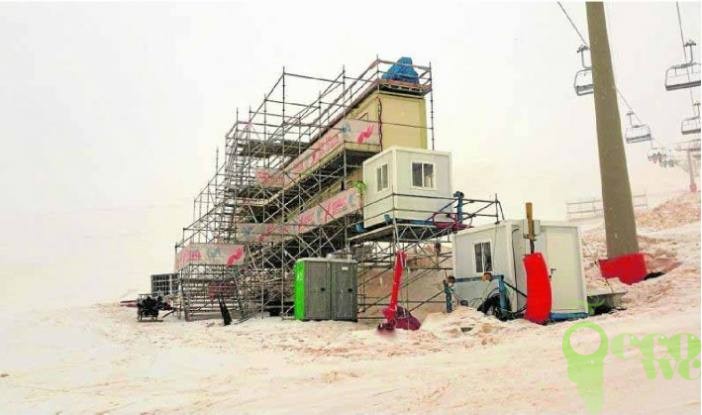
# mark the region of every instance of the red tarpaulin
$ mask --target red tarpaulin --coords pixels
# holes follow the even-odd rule
[[[549,320],[552,304],[552,295],[548,271],[546,263],[541,253],[537,252],[529,255],[525,255],[523,261],[527,276],[527,300],[525,318],[528,320],[541,325]]]

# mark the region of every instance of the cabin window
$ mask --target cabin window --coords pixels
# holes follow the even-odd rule
[[[416,162],[412,162],[412,187],[433,189],[435,188],[434,169],[434,164],[430,163]]]
[[[478,242],[474,244],[475,273],[479,274],[483,274],[485,272],[492,272],[491,246],[490,242]]]
[[[376,169],[377,187],[377,192],[387,189],[389,187],[388,182],[388,164],[384,164]]]

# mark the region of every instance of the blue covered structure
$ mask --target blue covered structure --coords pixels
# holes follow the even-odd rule
[[[420,83],[418,74],[413,67],[412,59],[409,57],[401,57],[396,63],[391,66],[387,72],[383,74],[382,79],[406,82],[416,84]]]

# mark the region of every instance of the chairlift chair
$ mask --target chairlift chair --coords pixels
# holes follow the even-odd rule
[[[652,147],[649,151],[647,155],[648,160],[654,163],[663,165],[663,163],[665,156],[665,151],[663,148],[657,147]]]
[[[657,157],[657,153],[655,148],[650,149],[647,154],[647,159],[651,162],[656,163]]]
[[[697,117],[692,117],[684,119],[681,123],[681,131],[683,135],[695,134],[701,132],[700,123],[700,116],[695,116]]]
[[[634,123],[633,118],[634,112],[630,111],[626,114],[629,119],[629,126],[625,133],[625,138],[627,143],[632,144],[650,141],[652,140],[651,131],[649,126],[645,124]]]
[[[585,45],[581,45],[577,51],[581,56],[582,69],[576,72],[574,80],[574,88],[576,95],[580,96],[592,94],[594,93],[594,89],[591,66],[585,64],[585,52],[590,49]]]
[[[672,66],[666,70],[665,81],[665,86],[666,90],[670,91],[695,87],[699,87],[701,85],[700,74],[701,70],[700,63],[694,62],[693,52],[693,48],[696,44],[694,41],[690,40],[683,45],[689,49],[689,61],[684,63]]]
[[[699,109],[700,103],[696,101],[693,105],[693,109],[695,114],[693,117],[685,118],[681,123],[681,133],[684,135],[695,134],[700,133],[700,114]]]
[[[662,163],[661,163],[663,167],[667,168],[671,168],[676,166],[676,160],[674,159],[672,150],[668,149],[667,149],[664,155]]]

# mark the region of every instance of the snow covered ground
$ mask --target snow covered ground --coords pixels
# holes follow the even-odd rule
[[[564,332],[576,322],[539,326],[520,320],[503,323],[463,307],[452,314],[429,314],[420,331],[379,335],[372,326],[352,323],[283,321],[277,318],[257,319],[224,328],[218,320],[184,323],[168,317],[164,323],[136,323],[135,311],[110,304],[89,307],[27,312],[5,311],[0,318],[0,413],[178,413],[456,413],[586,413],[586,403],[575,382],[569,378],[568,363],[562,348]],[[640,338],[655,333],[670,337],[682,332],[700,336],[700,233],[699,194],[680,198],[639,218],[642,249],[651,254],[648,265],[668,271],[664,276],[629,287],[624,302],[626,310],[587,319],[601,326],[610,342],[618,335],[628,333]],[[608,353],[602,365],[603,413],[700,413],[699,355],[688,380],[677,371],[668,380],[661,373],[649,380],[637,351],[627,348],[626,360]],[[599,347],[601,338],[583,329],[571,338],[573,347],[580,354],[592,353]],[[602,227],[594,227],[585,234],[589,263],[604,251]],[[592,268],[588,267],[589,287],[601,286]],[[680,218],[655,220],[668,208]],[[655,356],[663,356],[659,341]]]

